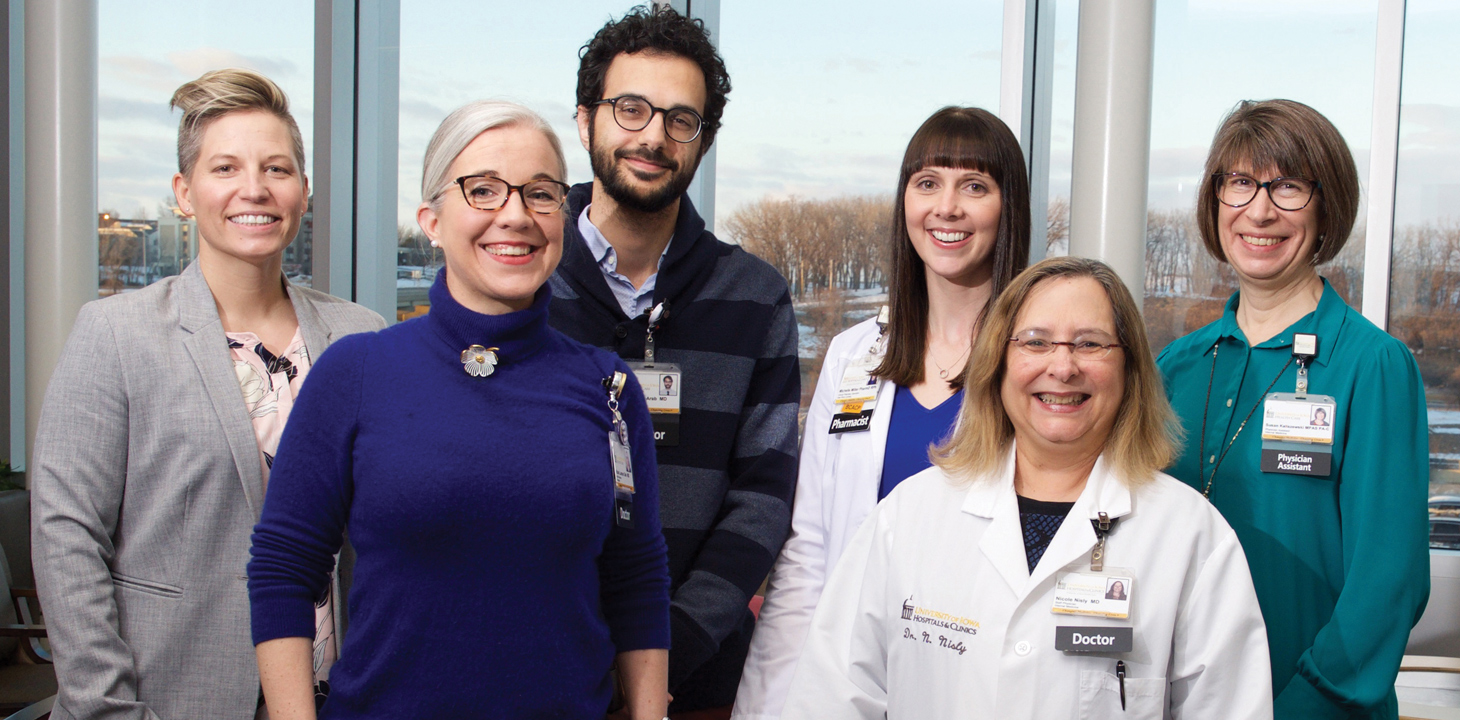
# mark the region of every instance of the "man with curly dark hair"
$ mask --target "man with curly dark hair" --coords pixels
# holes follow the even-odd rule
[[[672,591],[669,690],[674,697],[670,715],[709,709],[729,716],[754,621],[747,604],[769,571],[788,532],[797,461],[797,413],[800,394],[796,323],[785,281],[769,264],[714,237],[685,192],[717,132],[730,86],[728,74],[702,23],[663,7],[641,7],[602,28],[582,50],[577,95],[577,118],[581,141],[591,156],[594,180],[570,191],[562,262],[553,278],[550,323],[573,338],[614,351],[628,361],[653,361],[653,376],[644,368],[640,384],[659,389],[667,376],[677,392],[654,401],[661,521],[668,546]]]

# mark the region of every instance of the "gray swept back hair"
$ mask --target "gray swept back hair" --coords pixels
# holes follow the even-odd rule
[[[453,178],[446,177],[451,165],[457,157],[476,137],[489,130],[511,126],[523,126],[538,130],[546,137],[557,159],[560,180],[566,178],[566,163],[559,138],[548,123],[539,115],[521,104],[500,100],[479,100],[460,107],[447,116],[432,136],[425,153],[422,180],[422,198],[434,209],[439,210],[441,199],[449,188]]]
[[[179,170],[182,175],[190,177],[201,151],[204,132],[210,123],[220,117],[235,112],[260,111],[269,113],[280,119],[286,126],[299,172],[305,171],[304,149],[300,130],[289,109],[287,96],[273,81],[254,71],[238,68],[227,68],[209,72],[179,87],[171,99],[170,107],[182,110],[177,143]]]

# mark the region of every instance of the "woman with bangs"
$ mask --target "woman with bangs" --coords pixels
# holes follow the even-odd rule
[[[1213,139],[1197,204],[1198,228],[1209,255],[1232,268],[1238,285],[1220,318],[1167,346],[1158,359],[1169,395],[1189,440],[1168,472],[1204,493],[1232,525],[1245,548],[1268,631],[1277,718],[1397,718],[1394,685],[1408,637],[1426,604],[1429,578],[1427,531],[1428,436],[1422,378],[1408,348],[1347,305],[1317,268],[1336,257],[1350,237],[1360,200],[1359,178],[1348,146],[1332,123],[1307,105],[1287,100],[1243,102],[1227,116]]]
[[[982,108],[946,107],[929,116],[912,138],[903,157],[891,223],[889,303],[880,314],[839,334],[829,346],[805,425],[791,533],[774,567],[736,697],[734,718],[779,718],[814,611],[826,581],[852,536],[878,502],[903,480],[930,466],[929,448],[949,435],[962,400],[965,362],[989,306],[1027,264],[1030,230],[1029,183],[1017,139],[1002,121]]]

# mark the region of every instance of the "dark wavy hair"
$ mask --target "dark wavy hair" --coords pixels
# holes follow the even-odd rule
[[[992,286],[989,301],[980,312],[977,325],[981,326],[992,305],[1028,263],[1031,228],[1030,189],[1027,172],[1017,138],[997,116],[980,108],[947,106],[932,114],[915,133],[905,152],[899,176],[890,231],[889,318],[887,354],[872,374],[908,387],[922,382],[928,330],[928,302],[926,268],[913,246],[906,225],[905,195],[912,176],[926,167],[949,167],[987,172],[998,186],[1002,201],[998,230],[991,258]],[[966,365],[949,384],[955,388],[962,388]]]
[[[731,86],[727,70],[701,20],[686,18],[667,6],[639,6],[617,21],[609,22],[581,49],[577,89],[577,106],[588,107],[602,99],[606,74],[611,63],[618,55],[644,52],[659,53],[687,58],[699,66],[705,78],[706,88],[706,105],[703,110],[702,153],[710,147],[718,130]]]

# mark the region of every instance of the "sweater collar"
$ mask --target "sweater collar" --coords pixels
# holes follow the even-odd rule
[[[551,333],[547,320],[552,293],[549,285],[545,283],[536,293],[532,303],[527,309],[499,315],[489,315],[476,312],[462,305],[452,297],[446,283],[446,270],[443,266],[438,273],[435,281],[429,292],[431,305],[425,321],[436,335],[457,354],[474,344],[496,349],[500,364],[507,365],[529,358],[544,346]]]
[[[704,266],[714,262],[714,239],[686,193],[680,199],[675,229],[670,243],[661,259],[653,300],[655,304],[668,299],[673,305],[701,274]],[[610,309],[616,317],[624,314],[602,275],[598,260],[578,230],[576,222],[569,221],[565,228],[564,256],[557,273]],[[593,183],[587,182],[571,187],[567,204],[569,218],[578,218],[591,202]]]

